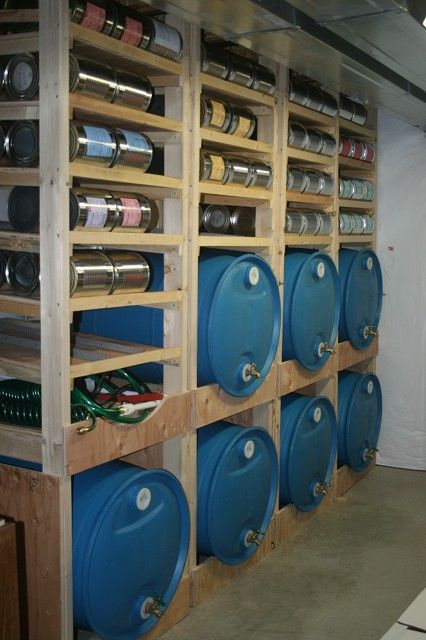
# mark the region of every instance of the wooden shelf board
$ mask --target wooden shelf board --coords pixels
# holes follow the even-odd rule
[[[0,249],[10,251],[16,251],[39,252],[39,234],[23,233],[12,231],[0,231]],[[1,175],[1,168],[0,173]]]
[[[231,198],[237,198],[241,201],[248,202],[246,201],[269,202],[273,197],[272,190],[253,187],[244,187],[237,185],[216,183],[216,182],[201,181],[199,184],[200,193],[208,195],[219,196],[230,199]]]
[[[0,311],[4,313],[9,313],[33,317],[40,317],[40,299],[21,297],[10,292],[5,292],[0,288]]]
[[[339,234],[339,244],[374,244],[374,235],[360,235],[356,234],[352,235],[352,234],[347,235]]]
[[[289,147],[287,152],[287,156],[289,161],[295,161],[299,163],[305,163],[309,165],[319,165],[327,167],[334,167],[335,160],[334,156],[328,156],[315,153],[304,150]]]
[[[271,144],[220,132],[206,128],[201,128],[200,133],[201,139],[210,146],[239,150],[246,152],[248,151],[259,154],[264,154],[271,157],[273,153],[273,145]]]
[[[355,134],[360,137],[372,140],[376,140],[376,131],[370,128],[356,124],[345,119],[340,117],[339,120],[339,126],[340,130],[348,133]]]
[[[336,126],[336,119],[332,117],[319,112],[308,108],[298,104],[288,101],[287,103],[290,116],[295,116],[299,119],[303,121],[311,124],[316,125],[326,126],[331,128]]]
[[[150,52],[120,41],[105,35],[91,30],[71,22],[69,26],[69,34],[74,43],[74,47],[77,53],[86,55],[91,59],[120,68],[124,67],[126,71],[141,72],[148,75],[153,72],[156,76],[165,75],[181,75],[183,70],[182,64],[154,54]]]
[[[1,455],[22,460],[38,463],[42,463],[42,433],[41,429],[6,424],[7,423],[0,423]]]
[[[181,303],[183,296],[182,291],[169,291],[149,292],[138,293],[125,293],[112,295],[72,298],[70,300],[70,308],[72,312],[98,309],[102,309],[133,306],[137,305],[164,308],[172,305]]]
[[[372,358],[375,358],[378,354],[378,338],[375,338],[371,343],[367,349],[359,350],[354,348],[349,341],[343,341],[338,344],[338,370],[340,371],[351,367]]]
[[[347,157],[339,156],[339,167],[342,171],[346,169],[351,170],[361,171],[371,173],[375,173],[375,164],[362,161]]]
[[[338,362],[337,355],[332,355],[321,369],[315,371],[311,371],[304,368],[295,360],[286,361],[279,364],[278,395],[282,396],[298,390],[320,381],[325,380],[337,373]]]
[[[356,209],[368,210],[369,209],[375,209],[375,201],[354,200],[352,199],[339,199],[339,208]]]
[[[217,384],[213,384],[197,388],[192,391],[192,401],[195,413],[195,424],[197,428],[236,414],[274,399],[276,397],[277,377],[277,368],[273,365],[263,384],[252,395],[245,397],[235,397],[228,394],[221,389]]]
[[[290,202],[301,203],[313,205],[319,205],[327,207],[334,207],[334,196],[325,196],[317,195],[306,193],[301,193],[293,191],[287,190],[286,195],[287,203]]]
[[[39,101],[6,101],[4,102],[0,102],[0,121],[15,120],[39,120]]]
[[[143,192],[144,185],[164,189],[169,189],[174,191],[182,189],[182,180],[175,178],[154,174],[145,173],[140,170],[134,168],[122,167],[106,168],[82,161],[74,161],[69,164],[69,172],[70,176],[87,180],[92,180],[111,183],[130,184],[138,185]]]
[[[0,185],[9,186],[40,186],[40,177],[39,168],[2,167],[0,169]]]
[[[330,245],[333,241],[332,235],[313,235],[309,234],[305,235],[300,235],[285,233],[285,244],[288,246],[303,246],[308,245],[321,246],[325,246]]]
[[[108,421],[98,418],[96,428],[82,436],[77,433],[78,424],[72,424],[66,428],[67,473],[71,475],[103,463],[160,443],[183,434],[191,429],[190,408],[190,391],[166,398],[151,414],[149,418],[138,424],[126,425]]]
[[[199,246],[201,247],[224,248],[236,250],[247,249],[252,249],[255,251],[259,249],[272,247],[272,239],[265,237],[251,237],[227,235],[203,234],[199,236]]]
[[[98,99],[79,93],[74,93],[69,95],[69,102],[70,110],[74,110],[76,118],[80,118],[89,115],[91,120],[101,121],[105,124],[128,124],[135,125],[146,131],[153,129],[178,133],[182,132],[183,127],[181,122],[173,119],[142,111],[143,110],[117,104],[110,104]]]
[[[0,22],[19,23],[38,22],[39,18],[39,13],[38,9],[0,9]]]
[[[129,249],[166,253],[173,252],[179,252],[182,246],[184,236],[158,233],[129,232],[116,230],[111,232],[106,231],[84,230],[78,230],[70,231],[69,235],[70,241],[73,245],[102,245],[112,247],[125,247]]]
[[[30,348],[13,344],[0,343],[0,375],[8,376],[40,384],[41,380],[40,367],[40,352],[35,349]]]
[[[262,105],[273,108],[275,105],[275,99],[273,96],[264,94],[243,86],[203,73],[200,73],[200,80],[202,87],[209,89],[217,95],[221,95],[231,97],[236,102],[243,104],[253,104]]]
[[[357,472],[352,469],[347,465],[343,465],[343,466],[337,469],[336,493],[336,497],[339,498],[352,488],[356,484],[362,479],[369,473],[374,470],[376,465],[374,461],[367,466],[364,470]]]
[[[71,378],[83,377],[88,375],[110,371],[120,368],[124,368],[154,362],[164,362],[171,361],[175,362],[181,358],[181,349],[178,347],[168,347],[162,348],[140,345],[140,351],[137,353],[129,354],[117,353],[113,355],[105,350],[106,357],[98,360],[88,360],[77,357],[72,357],[71,360],[70,372]],[[103,351],[98,349],[97,351],[100,355]]]
[[[10,56],[18,53],[33,52],[37,52],[39,49],[39,36],[38,32],[30,32],[24,33],[12,34],[0,36],[0,56]],[[2,23],[5,19],[0,16],[0,20]]]

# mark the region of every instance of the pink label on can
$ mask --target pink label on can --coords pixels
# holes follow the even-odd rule
[[[124,31],[121,38],[122,41],[134,46],[138,46],[142,38],[142,34],[143,32],[142,27],[142,23],[138,21],[128,17],[126,17],[125,20]]]
[[[138,200],[134,198],[120,198],[123,206],[123,217],[122,226],[127,227],[139,227],[141,220],[141,214],[140,205]]]
[[[103,27],[105,23],[106,15],[106,10],[90,2],[86,2],[86,9],[83,18],[80,24],[85,27],[98,32],[101,32]]]

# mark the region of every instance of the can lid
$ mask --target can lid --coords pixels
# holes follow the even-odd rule
[[[22,232],[28,232],[34,229],[39,224],[39,189],[36,187],[26,187],[18,186],[13,188],[9,196],[8,203],[8,215],[9,221],[13,228]]]
[[[11,161],[19,166],[33,166],[38,163],[39,155],[39,134],[38,127],[33,121],[16,121],[9,129],[7,133],[5,144],[6,153]]]

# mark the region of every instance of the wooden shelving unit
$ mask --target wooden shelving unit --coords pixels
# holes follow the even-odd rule
[[[282,336],[272,368],[261,387],[247,398],[229,396],[216,384],[197,386],[197,317],[198,263],[200,252],[207,248],[258,253],[272,265],[284,302],[284,252],[297,247],[325,250],[337,264],[340,244],[375,246],[375,236],[338,236],[338,209],[375,213],[375,202],[338,200],[338,169],[358,175],[360,164],[287,147],[288,118],[322,128],[338,139],[340,130],[375,141],[375,127],[361,128],[287,101],[288,68],[266,60],[260,62],[275,71],[277,90],[273,97],[200,72],[201,29],[168,15],[167,20],[181,31],[185,48],[181,63],[176,63],[69,22],[68,0],[47,0],[40,5],[40,32],[0,37],[0,54],[39,51],[42,93],[36,102],[0,103],[0,119],[39,119],[41,144],[40,169],[0,168],[0,185],[40,186],[40,234],[0,231],[0,250],[40,253],[42,290],[38,296],[21,298],[4,287],[0,290],[0,312],[41,321],[41,333],[35,323],[9,317],[0,321],[0,374],[43,384],[43,426],[41,430],[0,424],[0,454],[44,465],[42,473],[0,466],[0,510],[29,523],[28,552],[34,570],[28,588],[33,598],[30,614],[30,637],[47,637],[41,626],[49,611],[49,637],[70,640],[73,636],[71,565],[71,478],[75,474],[110,460],[124,458],[147,467],[161,463],[181,478],[190,506],[192,533],[187,565],[178,593],[160,623],[145,637],[152,639],[189,612],[190,603],[197,604],[267,554],[361,477],[344,468],[335,470],[331,493],[314,514],[303,514],[290,505],[276,510],[260,551],[239,569],[222,565],[214,558],[199,563],[196,550],[197,429],[223,418],[242,425],[265,425],[279,449],[281,396],[297,391],[328,396],[337,410],[337,376],[340,369],[373,367],[378,340],[366,352],[358,352],[347,343],[340,343],[322,370],[310,373],[294,361],[282,362]],[[70,422],[70,392],[75,378],[147,362],[164,362],[164,401],[143,423],[125,428],[99,419],[94,430],[79,436],[80,423]],[[74,247],[91,245],[132,249],[165,254],[165,291],[73,298],[69,296],[69,259]],[[144,130],[165,152],[165,176],[126,168],[103,169],[82,161],[68,161],[68,124],[71,117]],[[162,232],[146,233],[77,229],[69,232],[69,186],[75,185],[138,192],[162,202]],[[68,92],[68,58],[70,49],[116,67],[144,74],[165,97],[165,116],[157,115]],[[83,310],[133,306],[150,306],[164,309],[164,348],[71,333],[74,314]],[[272,163],[274,185],[269,189],[199,181],[199,152],[203,148]],[[200,97],[202,93],[253,109],[258,119],[257,141],[220,133],[200,126]],[[256,207],[255,236],[219,235],[198,232],[198,203]],[[284,232],[285,210],[290,203],[333,215],[333,232],[327,236],[295,236]],[[287,164],[324,170],[335,178],[336,192],[328,197],[285,191]],[[34,498],[41,509],[55,524],[47,533],[52,546],[48,560],[49,577],[41,569],[43,536],[48,523],[42,522],[39,529],[32,518],[31,482],[41,489]],[[11,17],[17,21],[38,20],[38,12],[18,11]],[[22,504],[12,504],[11,489],[20,491]],[[367,165],[369,180],[374,178],[374,165]],[[10,17],[10,12],[0,12],[0,18]]]

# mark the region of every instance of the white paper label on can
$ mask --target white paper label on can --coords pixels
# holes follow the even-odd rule
[[[82,126],[87,139],[86,148],[86,156],[91,157],[111,157],[113,154],[113,150],[111,136],[107,129],[99,127],[87,126]]]
[[[372,394],[374,386],[374,384],[372,380],[369,380],[367,384],[367,392],[370,396]]]
[[[372,270],[373,266],[373,259],[370,255],[367,259],[366,265],[368,270]]]
[[[255,445],[253,441],[254,440],[249,440],[245,443],[244,448],[244,455],[246,459],[250,459],[253,457],[255,450]]]
[[[319,423],[321,419],[322,415],[322,412],[321,407],[317,406],[314,410],[313,417],[315,423]]]
[[[136,500],[136,505],[139,510],[142,511],[146,510],[149,506],[151,501],[151,492],[149,488],[145,487],[141,489],[140,489],[137,495]]]
[[[253,266],[249,269],[249,273],[248,275],[249,279],[249,283],[253,286],[255,286],[258,284],[260,276],[258,267],[254,266]]]
[[[149,150],[149,145],[146,138],[143,134],[131,130],[123,129],[118,130],[124,135],[127,144],[129,148],[137,150]]]
[[[179,54],[181,49],[181,40],[178,31],[154,19],[152,19],[154,27],[154,43],[159,46],[167,48]]]
[[[319,262],[317,265],[316,270],[316,274],[318,277],[319,278],[323,278],[325,274],[325,266],[324,262]]]
[[[123,207],[123,215],[122,226],[127,227],[136,227],[140,226],[141,218],[141,208],[139,202],[136,198],[121,198],[121,202]]]
[[[87,214],[86,221],[84,226],[89,227],[101,227],[105,226],[107,220],[108,214],[108,210],[106,200],[103,198],[90,197],[86,197],[86,201],[89,206],[86,208]]]
[[[15,66],[13,70],[13,83],[16,88],[19,92],[23,92],[29,89],[33,80],[34,75],[33,70],[31,66],[27,61],[22,61]]]

